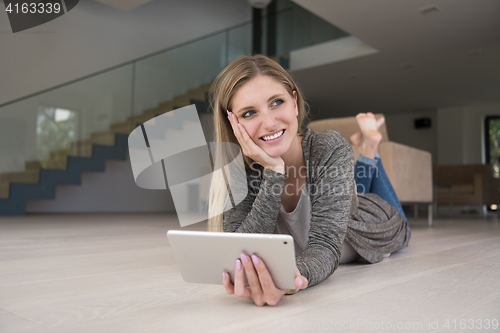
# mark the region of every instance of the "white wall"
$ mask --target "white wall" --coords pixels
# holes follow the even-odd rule
[[[484,120],[487,115],[500,115],[500,104],[486,104],[463,107],[450,107],[427,111],[386,115],[387,127],[390,140],[396,142],[404,144],[431,152],[433,159],[433,164],[445,165],[454,164],[480,164],[485,162],[484,151]],[[427,117],[431,118],[432,125],[431,129],[414,129],[413,124],[414,118]]]
[[[395,142],[403,144],[430,152],[432,155],[433,164],[437,164],[437,157],[438,153],[437,146],[437,112],[434,110],[425,111],[406,113],[385,115],[386,119],[389,140]],[[431,128],[423,129],[414,129],[414,120],[422,117],[431,118]]]
[[[438,121],[439,125],[438,130],[439,135],[438,138],[438,153],[439,155],[438,164],[477,164],[484,163],[484,120],[487,115],[500,115],[500,104],[485,104],[465,107],[447,108],[438,109]]]
[[[438,159],[437,164],[441,165],[458,164],[464,164],[464,110],[460,106],[459,108],[442,108],[437,110],[438,126],[438,142],[437,146],[438,150]]]
[[[129,12],[124,12],[94,1],[86,0],[80,2],[73,10],[54,20],[26,31],[13,34],[2,2],[0,9],[0,104],[85,76],[160,50],[251,20],[251,8],[246,0],[190,0],[184,1],[158,0],[147,3]]]

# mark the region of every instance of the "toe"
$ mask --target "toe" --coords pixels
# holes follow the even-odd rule
[[[379,127],[383,124],[385,123],[385,119],[386,118],[382,117],[378,119],[377,122],[377,127]]]

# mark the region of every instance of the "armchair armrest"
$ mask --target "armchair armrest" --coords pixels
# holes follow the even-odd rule
[[[379,153],[389,179],[401,203],[431,203],[433,194],[432,179],[432,158],[429,152],[392,142],[384,142],[379,145]]]

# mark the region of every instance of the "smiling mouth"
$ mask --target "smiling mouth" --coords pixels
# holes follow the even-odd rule
[[[267,142],[268,141],[272,141],[280,137],[284,134],[285,130],[284,129],[280,131],[273,135],[268,136],[264,136],[260,138],[262,140]]]

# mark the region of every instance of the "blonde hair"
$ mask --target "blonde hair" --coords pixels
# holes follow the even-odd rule
[[[246,83],[252,79],[260,75],[266,75],[280,82],[285,88],[293,99],[293,91],[296,91],[297,96],[298,118],[298,135],[304,135],[305,131],[304,124],[307,114],[306,105],[301,92],[289,73],[284,69],[278,63],[264,55],[255,55],[253,56],[241,56],[237,58],[222,71],[217,77],[212,84],[209,91],[210,101],[210,105],[213,112],[214,122],[215,140],[218,142],[229,142],[239,145],[228,119],[227,118],[227,110],[232,110],[232,104],[235,93]],[[223,232],[223,217],[222,212],[228,200],[227,193],[230,175],[226,174],[226,179],[219,173],[217,177],[215,172],[211,182],[209,198],[209,220],[209,230]],[[215,158],[214,164],[220,166],[225,165],[229,159],[227,155],[223,153],[219,153]],[[249,167],[253,161],[248,157],[244,155],[244,161],[245,167]]]

